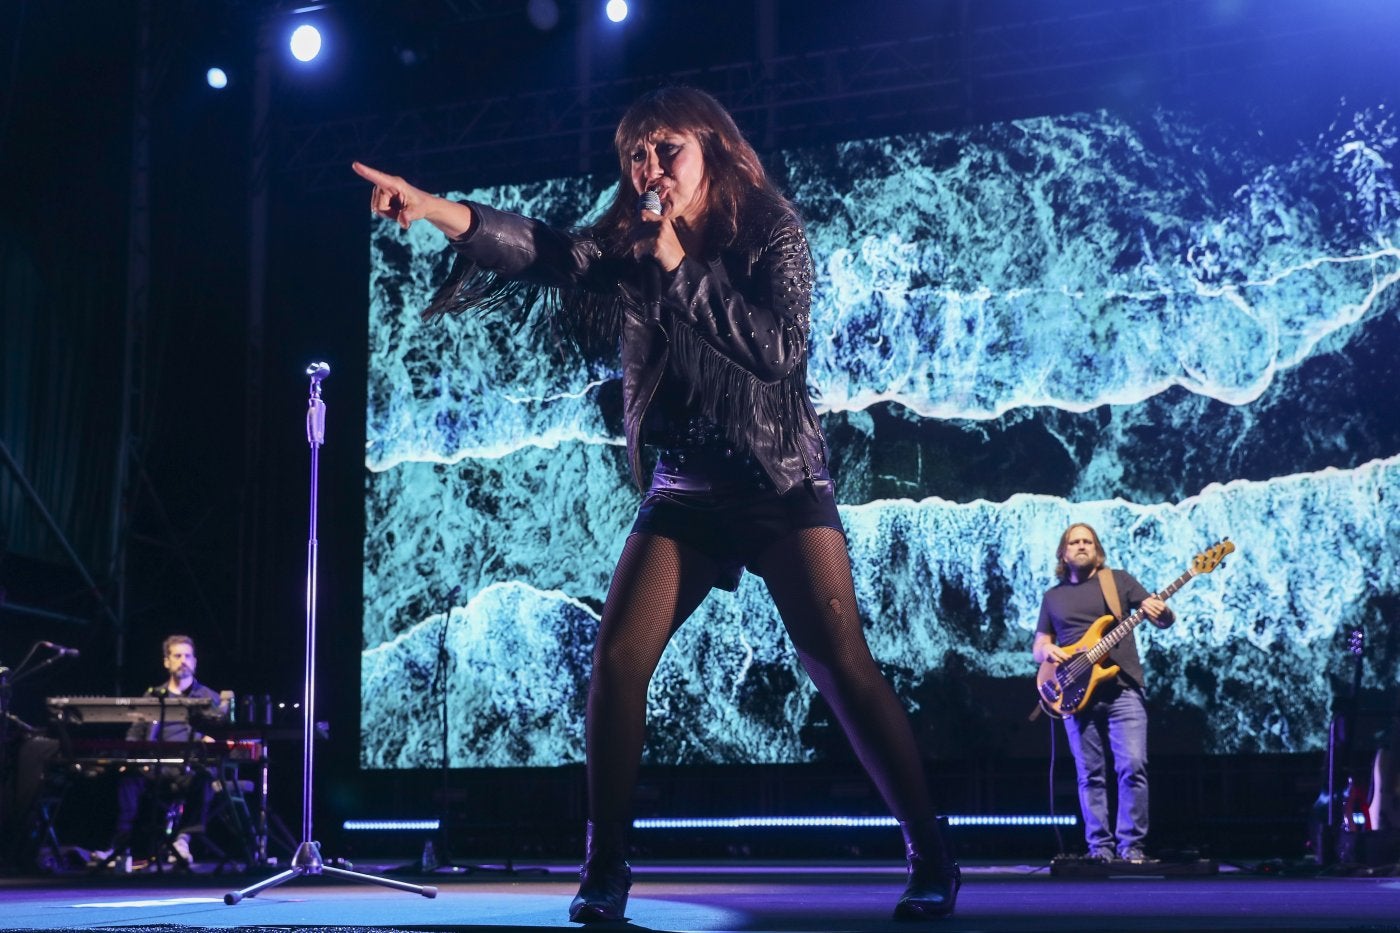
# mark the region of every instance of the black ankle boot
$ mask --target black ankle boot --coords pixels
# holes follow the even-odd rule
[[[895,920],[930,920],[948,916],[953,912],[961,882],[961,874],[948,840],[946,819],[939,818],[913,822],[901,822],[908,862],[908,883],[897,904],[893,915]]]
[[[625,858],[625,824],[619,823],[594,824],[591,820],[587,825],[586,856],[580,871],[581,885],[569,908],[569,919],[574,922],[584,923],[625,920],[625,912],[631,881],[631,869]]]

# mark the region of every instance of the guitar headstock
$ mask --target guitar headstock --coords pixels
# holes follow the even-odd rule
[[[1348,639],[1348,651],[1353,655],[1359,657],[1364,653],[1364,630],[1359,627],[1355,627],[1349,632]]]
[[[1227,537],[1207,549],[1197,554],[1192,561],[1192,569],[1194,573],[1199,574],[1211,573],[1229,554],[1234,553],[1235,545]]]

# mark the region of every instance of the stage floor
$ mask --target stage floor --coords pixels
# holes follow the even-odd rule
[[[968,865],[955,917],[929,925],[896,923],[887,918],[904,881],[902,867],[892,863],[828,866],[786,863],[667,864],[636,867],[628,925],[602,925],[598,928],[657,931],[873,931],[932,927],[942,931],[1142,931],[1339,930],[1400,931],[1400,876],[1298,876],[1226,869],[1207,877],[1136,876],[1091,879],[1051,877],[1047,866]],[[297,878],[230,907],[222,895],[275,874],[86,876],[0,879],[0,930],[108,929],[181,932],[206,930],[283,931],[313,929],[429,931],[579,929],[564,918],[576,881],[576,866],[557,864],[546,875],[436,874],[429,877],[393,875],[398,880],[437,885],[436,899],[365,884],[312,877]],[[355,869],[373,874],[383,867],[361,863]]]

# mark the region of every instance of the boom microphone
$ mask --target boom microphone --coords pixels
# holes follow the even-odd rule
[[[54,651],[58,657],[69,657],[76,658],[80,656],[79,649],[62,646],[49,641],[40,641],[40,646]]]

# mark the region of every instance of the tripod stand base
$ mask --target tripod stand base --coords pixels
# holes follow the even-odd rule
[[[250,898],[267,889],[304,875],[329,875],[359,882],[375,884],[420,895],[431,899],[437,897],[438,889],[433,886],[411,884],[367,874],[323,865],[318,842],[305,841],[300,844],[293,858],[291,868],[252,886],[225,894],[224,901],[227,906],[235,905],[245,898]]]

